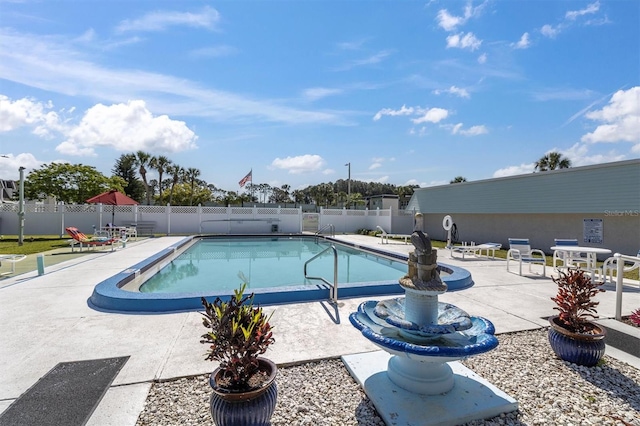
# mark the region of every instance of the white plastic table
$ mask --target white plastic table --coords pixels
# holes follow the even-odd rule
[[[579,268],[591,273],[591,280],[594,281],[596,272],[600,272],[597,266],[597,254],[610,254],[612,250],[598,247],[574,246],[560,245],[562,246],[554,246],[550,247],[551,250],[565,253],[565,258],[579,258],[581,252],[587,255],[586,259],[587,263],[585,267]]]

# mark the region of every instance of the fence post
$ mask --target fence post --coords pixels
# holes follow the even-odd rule
[[[616,260],[617,273],[616,280],[616,295],[615,318],[617,321],[621,321],[622,298],[622,294],[624,267],[624,261],[621,257],[621,253],[615,253],[614,257]],[[603,270],[604,281],[606,281],[606,271]]]
[[[171,206],[168,202],[166,206],[167,210],[167,236],[170,235],[171,231]]]

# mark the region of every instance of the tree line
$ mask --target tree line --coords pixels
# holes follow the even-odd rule
[[[392,194],[410,198],[416,186],[398,186],[389,184],[351,180],[351,192],[348,191],[349,181],[341,179],[335,182],[323,183],[292,191],[290,185],[274,186],[264,183],[249,183],[245,186],[246,192],[227,191],[201,179],[201,171],[196,168],[186,168],[174,163],[165,156],[154,156],[147,152],[139,151],[134,153],[124,154],[117,158],[109,176],[105,176],[94,167],[81,164],[59,163],[44,164],[30,172],[25,178],[25,198],[33,200],[43,200],[51,196],[58,202],[70,204],[83,204],[89,198],[112,189],[118,190],[144,205],[181,205],[185,206],[202,205],[240,205],[244,203],[278,203],[315,204],[328,207],[333,205],[352,206],[364,205],[366,197],[385,194]]]
[[[25,198],[33,200],[42,200],[52,196],[59,202],[70,204],[83,204],[88,198],[112,189],[118,190],[142,204],[151,205],[240,205],[247,203],[315,204],[319,206],[336,206],[355,207],[364,205],[367,197],[390,194],[399,196],[400,201],[409,199],[418,185],[397,186],[392,184],[351,180],[349,193],[349,181],[344,179],[293,190],[286,184],[278,187],[263,183],[247,183],[245,192],[228,191],[217,187],[200,178],[202,172],[196,168],[186,168],[174,163],[165,156],[155,156],[143,150],[133,153],[123,154],[115,161],[111,176],[107,177],[92,166],[80,164],[60,163],[43,164],[40,168],[31,171],[25,178]],[[536,172],[570,167],[570,161],[558,153],[552,152],[544,156],[535,163]],[[465,177],[458,176],[449,183],[467,182]]]

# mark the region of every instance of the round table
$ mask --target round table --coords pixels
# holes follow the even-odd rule
[[[595,272],[601,273],[600,269],[597,266],[597,254],[609,254],[613,251],[609,249],[597,247],[578,246],[558,245],[550,247],[550,250],[563,252],[566,254],[566,258],[572,258],[574,257],[579,258],[579,253],[584,253],[588,256],[585,258],[587,265],[583,268],[579,268],[590,272],[592,281],[595,281]]]

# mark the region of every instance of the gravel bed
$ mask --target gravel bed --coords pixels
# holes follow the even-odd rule
[[[640,370],[607,356],[599,367],[587,368],[564,362],[556,358],[548,343],[546,329],[498,335],[500,344],[494,351],[463,361],[465,365],[517,400],[520,410],[490,419],[474,421],[467,425],[593,425],[640,426]],[[334,359],[279,368],[277,380],[279,390],[277,406],[272,419],[272,426],[296,426],[307,425],[328,426],[357,425],[372,426],[384,424],[363,391],[351,377],[341,361]],[[213,425],[208,409],[210,390],[206,375],[153,384],[143,411],[138,418],[137,425]]]

